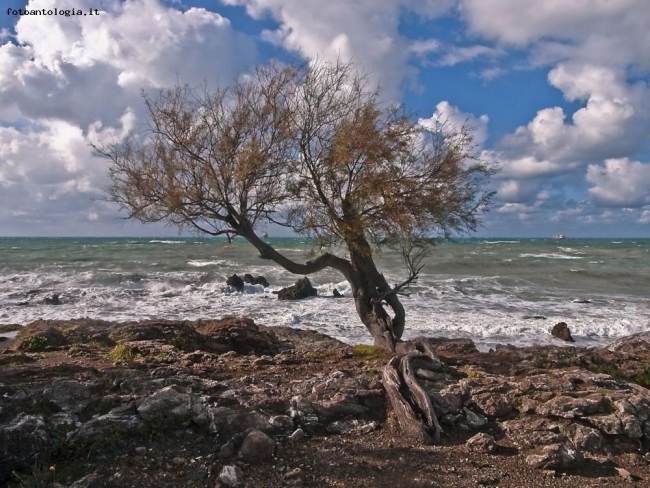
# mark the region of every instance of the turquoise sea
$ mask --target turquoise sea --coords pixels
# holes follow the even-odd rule
[[[348,285],[336,271],[326,271],[310,276],[320,296],[297,302],[279,302],[272,292],[293,283],[297,278],[271,262],[259,259],[255,250],[242,239],[230,244],[221,239],[179,238],[0,238],[0,324],[25,324],[40,318],[61,319],[88,317],[119,321],[148,318],[189,319],[246,315],[263,324],[315,329],[351,343],[368,343],[372,340],[356,316]],[[556,322],[566,321],[579,345],[605,345],[620,336],[650,329],[650,239],[532,239],[497,238],[491,239],[458,239],[439,243],[427,261],[418,283],[402,299],[407,311],[407,336],[424,335],[472,338],[483,349],[500,342],[520,345],[553,343],[549,331]],[[310,244],[303,238],[268,238],[269,242],[295,260],[308,260],[316,255]],[[378,265],[390,282],[399,282],[406,276],[398,254],[385,251],[377,255]],[[264,275],[272,285],[268,289],[248,284],[241,294],[225,285],[226,277],[234,273]],[[54,294],[60,295],[60,305],[45,303]],[[335,287],[345,296],[342,300],[330,297]]]

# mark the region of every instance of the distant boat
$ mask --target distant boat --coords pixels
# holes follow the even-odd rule
[[[566,237],[562,234],[558,235],[555,235],[551,238],[554,240],[564,240],[565,238]]]

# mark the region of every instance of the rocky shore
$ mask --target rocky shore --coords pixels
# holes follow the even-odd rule
[[[414,373],[432,401],[443,434],[438,445],[415,445],[401,434],[382,383],[382,371],[391,356],[371,346],[349,346],[315,332],[285,328],[267,328],[248,319],[230,317],[219,320],[112,323],[94,320],[38,321],[21,329],[18,339],[0,343],[0,487],[214,487],[225,486],[262,487],[300,486],[447,487],[646,486],[650,485],[650,333],[629,336],[603,349],[568,347],[499,348],[486,353],[478,352],[470,340],[425,339],[441,359],[434,370],[421,369]]]

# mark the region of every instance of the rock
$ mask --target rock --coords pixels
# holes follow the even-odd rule
[[[247,273],[245,275],[244,273],[243,280],[244,282],[250,284],[255,284],[255,279],[251,274]]]
[[[60,298],[60,294],[53,294],[50,296],[46,297],[43,299],[43,303],[47,305],[53,305],[57,306],[58,305],[62,305],[63,303]]]
[[[294,431],[295,426],[294,421],[290,416],[284,415],[280,415],[274,416],[268,419],[269,424],[276,430],[284,434],[289,434]]]
[[[508,416],[514,409],[511,403],[505,395],[498,393],[491,392],[489,393],[485,393],[472,396],[472,399],[481,410],[489,417],[500,418]]]
[[[497,446],[495,439],[492,436],[485,433],[479,433],[472,437],[467,441],[467,445],[470,450],[475,452],[492,453],[496,450]]]
[[[318,292],[311,284],[311,283],[307,277],[304,277],[297,280],[295,284],[289,287],[281,289],[278,293],[278,300],[294,300],[306,298],[312,296],[316,296]]]
[[[241,292],[244,288],[244,280],[236,274],[233,274],[233,275],[227,278],[226,284],[229,286],[233,287],[236,291]]]
[[[92,474],[87,475],[68,486],[68,488],[98,488],[104,485],[103,484],[101,478],[96,474],[92,473]]]
[[[266,278],[263,276],[258,276],[254,279],[254,283],[252,284],[258,285],[258,284],[263,286],[265,288],[269,287],[270,285]]]
[[[191,417],[191,399],[189,395],[176,391],[173,386],[168,386],[157,391],[152,395],[140,401],[137,405],[137,412],[146,422],[158,422],[162,421],[172,427],[178,427],[186,425],[189,421]]]
[[[551,331],[551,335],[557,338],[567,342],[575,342],[566,323],[564,322],[559,322],[553,327]]]
[[[301,469],[299,468],[295,468],[291,470],[286,472],[283,477],[285,480],[289,480],[294,479],[299,477],[301,473]]]
[[[551,444],[553,445],[544,446],[530,453],[526,458],[526,462],[530,465],[538,469],[550,469],[554,470],[561,469],[570,469],[578,467],[583,463],[584,458],[581,452],[575,449],[572,449],[560,444]]]
[[[477,430],[485,426],[488,422],[487,418],[482,415],[477,414],[466,408],[463,408],[467,425],[471,430]]]
[[[333,291],[333,296],[339,298],[344,296],[339,292],[337,288],[334,288]]]
[[[222,446],[219,451],[217,455],[219,459],[227,459],[233,457],[236,453],[236,449],[234,441],[231,439]]]
[[[202,334],[210,338],[213,348],[220,348],[222,353],[232,351],[243,355],[274,356],[280,352],[281,344],[275,333],[263,327],[256,325],[253,319],[229,316],[219,320],[201,320],[197,322],[196,329]]]
[[[615,341],[607,347],[607,350],[614,352],[632,352],[638,354],[648,354],[650,351],[650,331],[638,333],[623,337]]]
[[[237,466],[233,465],[228,465],[222,467],[218,477],[218,481],[223,485],[229,487],[235,487],[241,482],[242,478],[242,473],[241,469]]]
[[[64,412],[69,413],[80,413],[89,403],[91,399],[91,392],[90,385],[78,381],[70,380],[55,380],[51,385],[43,390],[43,397],[58,407]]]
[[[108,414],[95,417],[83,424],[75,431],[70,434],[69,441],[72,446],[77,447],[81,447],[93,445],[107,447],[114,447],[123,444],[128,438],[140,435],[143,431],[143,422],[135,415],[116,415],[109,412]]]
[[[25,415],[21,414],[11,422],[0,427],[0,486],[11,477],[14,470],[18,470],[32,468],[47,445],[49,441],[45,423],[42,416]]]
[[[594,428],[578,424],[572,424],[567,430],[568,436],[575,448],[581,451],[598,452],[603,445],[604,439],[600,431]]]
[[[609,400],[603,396],[598,398],[592,398],[580,397],[576,398],[565,395],[559,395],[538,406],[536,409],[537,414],[549,417],[561,417],[571,419],[605,412],[609,406]]]
[[[292,443],[296,443],[299,442],[304,439],[305,436],[305,432],[301,428],[297,428],[289,437],[289,438]]]
[[[269,436],[258,430],[251,430],[245,438],[240,448],[239,454],[239,458],[246,463],[259,463],[271,458],[273,454],[275,446],[275,442]]]
[[[353,419],[354,420],[340,421],[336,421],[329,424],[324,428],[328,433],[340,435],[357,434],[363,435],[375,430],[380,426],[376,421],[369,422]]]

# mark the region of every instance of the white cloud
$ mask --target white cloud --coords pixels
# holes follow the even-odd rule
[[[474,142],[479,148],[483,146],[487,138],[487,127],[489,120],[488,115],[482,115],[477,117],[470,113],[463,112],[458,107],[452,106],[448,101],[441,101],[436,105],[436,109],[431,117],[426,119],[419,119],[418,123],[423,126],[430,129],[437,129],[441,124],[443,127],[447,124],[452,128],[459,128],[466,124],[474,130]]]
[[[244,69],[256,62],[256,44],[251,37],[233,30],[228,20],[218,14],[197,7],[182,11],[164,5],[159,0],[106,0],[99,3],[93,0],[69,0],[65,7],[86,10],[92,7],[102,9],[99,16],[23,16],[16,22],[16,39],[0,44],[0,140],[0,229],[21,227],[39,229],[51,222],[59,221],[60,225],[116,223],[117,208],[94,200],[103,196],[101,189],[107,182],[105,162],[93,158],[85,137],[96,140],[101,136],[120,138],[144,121],[144,105],[140,97],[140,89],[150,91],[174,85],[178,82],[197,86],[207,80],[226,85]],[[55,0],[30,0],[26,8],[37,9],[60,7]],[[16,214],[16,202],[21,202],[21,214]],[[62,231],[53,226],[57,235]]]
[[[588,191],[597,204],[607,206],[637,207],[650,205],[650,164],[637,161],[631,161],[627,158],[606,160],[604,165],[589,165],[586,176],[586,180],[593,185]]]
[[[416,70],[408,64],[409,54],[435,49],[435,40],[411,44],[400,33],[400,19],[404,11],[412,11],[428,17],[434,17],[445,13],[454,5],[456,0],[439,1],[435,0],[331,0],[324,3],[320,0],[222,0],[225,4],[244,6],[250,16],[259,19],[269,15],[280,24],[279,28],[264,33],[265,39],[300,54],[310,60],[320,58],[330,62],[339,57],[344,61],[353,61],[363,66],[369,73],[373,81],[381,85],[383,95],[387,100],[396,101],[400,99],[404,81],[415,83]]]

